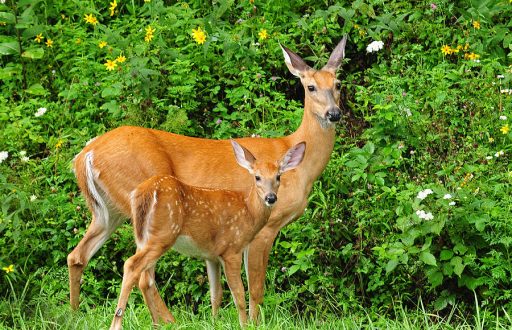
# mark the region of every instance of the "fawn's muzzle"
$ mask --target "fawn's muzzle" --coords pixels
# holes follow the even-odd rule
[[[265,200],[266,204],[271,205],[273,205],[277,200],[277,196],[275,195],[277,194],[271,193],[265,196]]]

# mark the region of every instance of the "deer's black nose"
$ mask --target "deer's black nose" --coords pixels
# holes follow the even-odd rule
[[[272,205],[277,201],[277,197],[276,194],[272,193],[269,194],[265,196],[265,201],[268,205]]]
[[[341,112],[339,108],[332,108],[328,110],[326,116],[327,119],[332,122],[336,122],[340,121],[341,117]]]

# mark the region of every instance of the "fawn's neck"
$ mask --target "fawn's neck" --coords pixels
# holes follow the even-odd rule
[[[256,189],[253,185],[245,199],[246,206],[252,218],[253,223],[253,227],[258,231],[264,226],[268,219],[271,213],[271,209],[257,193]]]

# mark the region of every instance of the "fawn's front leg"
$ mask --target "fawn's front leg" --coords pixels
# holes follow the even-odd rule
[[[120,330],[122,327],[122,318],[125,312],[128,299],[133,287],[140,279],[142,273],[153,266],[161,255],[167,250],[161,246],[146,246],[141,250],[127,260],[124,265],[124,272],[121,291],[116,310],[110,329],[113,330]]]
[[[161,320],[164,323],[175,323],[175,320],[172,314],[169,310],[159,294],[158,290],[155,283],[155,266],[151,266],[148,270],[142,272],[139,282],[139,288],[143,295],[145,301],[150,311],[154,325],[158,324]]]

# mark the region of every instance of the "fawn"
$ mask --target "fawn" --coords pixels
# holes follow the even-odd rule
[[[231,142],[237,163],[253,176],[253,185],[247,193],[227,190],[198,188],[184,184],[172,176],[154,176],[140,184],[131,194],[131,212],[137,248],[137,252],[125,262],[121,292],[113,321],[110,329],[120,329],[123,315],[129,295],[134,285],[139,282],[142,274],[153,267],[160,256],[172,247],[180,253],[214,262],[219,262],[223,265],[228,284],[238,311],[240,324],[243,328],[247,321],[244,287],[241,278],[242,252],[268,220],[272,206],[277,202],[277,193],[280,183],[280,175],[297,167],[303,159],[306,143],[302,142],[289,149],[278,163],[258,161],[251,152],[233,140]],[[218,274],[209,274],[209,276],[218,276]],[[147,305],[153,303],[146,300]]]

